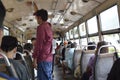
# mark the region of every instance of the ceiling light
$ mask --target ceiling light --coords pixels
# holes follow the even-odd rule
[[[60,10],[57,12],[62,13],[66,10]]]
[[[68,22],[70,20],[66,18],[66,19],[63,20],[66,22]]]
[[[84,2],[88,2],[90,0],[81,0]]]
[[[24,23],[23,22],[22,26],[26,26],[28,24]]]
[[[74,11],[71,11],[70,14],[73,15],[83,15]]]
[[[64,26],[64,24],[59,24],[62,26]]]
[[[27,26],[26,30],[30,30],[29,26],[28,28]]]
[[[53,14],[47,16],[50,18],[54,18],[55,15]]]
[[[5,10],[8,12],[13,12],[14,8],[9,8]]]
[[[16,0],[19,2],[25,1],[23,0]]]
[[[33,21],[33,19],[29,19],[29,21]]]
[[[20,21],[22,20],[22,18],[18,18],[15,20]]]

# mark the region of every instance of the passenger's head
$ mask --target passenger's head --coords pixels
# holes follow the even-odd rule
[[[76,48],[76,44],[75,43],[71,43],[71,48]]]
[[[7,54],[8,53],[13,53],[10,55],[15,54],[16,54],[17,47],[18,43],[17,38],[16,38],[12,36],[4,36],[2,39],[1,46],[1,50]]]
[[[31,40],[33,46],[34,46],[36,42],[36,38],[33,37]]]
[[[17,46],[17,51],[21,53],[23,53],[23,47],[20,45]]]
[[[97,47],[96,53],[97,52],[98,54],[98,50],[99,50],[101,46],[106,45],[108,45],[108,43],[104,41],[100,41],[102,42],[98,42]],[[107,53],[108,51],[108,47],[103,47],[100,51],[100,53]]]
[[[96,46],[95,47],[95,42],[89,42],[88,45],[87,49],[90,50],[95,50]]]
[[[67,41],[64,41],[64,46],[67,47],[68,43]]]
[[[30,51],[30,53],[33,48],[32,44],[28,43],[26,43],[23,48],[26,50]]]
[[[41,9],[37,11],[33,14],[37,17],[36,18],[39,25],[40,24],[44,21],[47,21],[48,17],[48,13],[47,10],[43,9]]]
[[[71,46],[72,42],[70,41],[68,41],[68,43],[67,48],[71,48]]]

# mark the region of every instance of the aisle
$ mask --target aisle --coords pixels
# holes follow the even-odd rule
[[[66,78],[64,79],[63,76],[62,71],[62,67],[58,67],[56,64],[54,67],[54,76],[53,80],[69,80],[74,80],[72,74],[66,74]]]

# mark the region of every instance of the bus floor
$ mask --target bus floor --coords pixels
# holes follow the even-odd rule
[[[63,78],[62,69],[62,67],[58,67],[58,65],[54,65],[54,70],[53,74],[54,74],[53,80],[76,80],[74,79],[72,74],[65,74],[65,78]]]

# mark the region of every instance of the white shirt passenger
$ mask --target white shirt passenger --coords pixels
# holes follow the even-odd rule
[[[53,39],[52,44],[52,54],[55,54],[55,50],[57,46],[56,47],[56,43],[57,43],[55,39]]]

